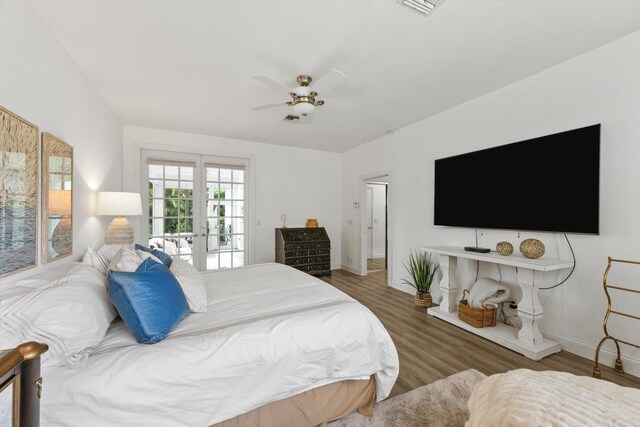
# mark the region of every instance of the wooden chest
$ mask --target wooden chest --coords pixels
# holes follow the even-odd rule
[[[331,276],[330,261],[330,241],[325,229],[321,227],[316,228],[277,228],[275,231],[275,239],[276,243],[275,252],[275,256],[276,262],[285,264],[315,276]]]

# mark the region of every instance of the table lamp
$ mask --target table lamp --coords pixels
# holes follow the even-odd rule
[[[116,216],[106,230],[105,239],[105,244],[129,246],[133,245],[134,241],[134,231],[130,224],[124,216],[137,216],[142,215],[141,197],[139,193],[121,192],[98,192],[97,214],[103,216]]]

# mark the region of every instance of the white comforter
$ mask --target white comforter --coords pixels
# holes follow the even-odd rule
[[[207,313],[192,314],[179,324],[166,340],[154,345],[137,344],[121,320],[114,322],[104,339],[92,354],[85,369],[77,370],[57,367],[43,370],[44,391],[41,407],[43,425],[106,426],[207,426],[245,413],[270,402],[288,397],[325,384],[350,379],[365,379],[375,374],[378,401],[388,396],[398,374],[399,364],[395,347],[384,327],[368,309],[335,288],[315,278],[280,264],[264,264],[240,269],[204,274],[209,300]]]

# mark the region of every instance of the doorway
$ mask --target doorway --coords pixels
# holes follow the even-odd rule
[[[245,243],[248,237],[245,226],[248,185],[245,178],[248,162],[244,159],[226,158],[184,153],[178,155],[142,150],[142,183],[149,196],[143,198],[143,219],[148,238],[148,245],[158,248],[175,258],[180,257],[201,271],[240,267],[247,264],[248,255]]]
[[[387,254],[389,245],[388,232],[389,225],[388,216],[388,203],[389,189],[388,176],[382,176],[374,178],[365,179],[366,188],[365,211],[366,241],[366,260],[367,274],[374,272],[386,271],[388,266],[388,258]]]

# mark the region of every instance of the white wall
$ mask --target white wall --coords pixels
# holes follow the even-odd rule
[[[320,226],[325,227],[332,243],[332,269],[340,268],[341,250],[340,244],[341,226],[341,169],[340,154],[210,136],[131,126],[124,126],[124,149],[123,179],[125,190],[140,191],[140,148],[201,153],[211,155],[252,158],[252,164],[255,174],[255,192],[254,223],[246,226],[255,226],[255,240],[256,244],[254,262],[274,262],[275,234],[274,228],[282,226],[280,214],[287,213],[287,227],[304,226],[308,218],[317,218]],[[142,235],[139,221],[132,221],[137,239]]]
[[[109,219],[93,217],[96,190],[121,190],[121,152],[122,124],[81,70],[28,2],[20,1],[0,1],[0,105],[38,126],[41,133],[46,130],[74,147],[74,159],[73,256],[4,278],[0,283],[10,282],[82,257],[87,244],[101,245],[104,239],[104,233]]]
[[[385,225],[386,185],[382,184],[370,184],[366,185],[372,190],[372,207],[372,258],[381,258],[385,257]]]
[[[607,307],[601,281],[608,256],[640,260],[640,78],[640,31],[538,74],[466,103],[345,153],[342,160],[343,192],[342,264],[347,268],[359,271],[360,215],[353,202],[359,200],[360,177],[374,171],[391,169],[390,201],[393,211],[392,284],[400,288],[400,280],[406,273],[401,263],[411,249],[426,245],[444,244],[462,246],[474,243],[474,231],[470,229],[433,227],[433,167],[435,159],[602,122],[601,175],[601,236],[570,235],[576,253],[577,267],[573,276],[561,287],[540,293],[546,316],[541,326],[545,335],[561,342],[565,349],[593,359],[595,347],[602,336],[602,320]],[[483,232],[479,244],[491,248],[500,240],[510,240],[517,249],[522,238],[535,237],[543,241],[548,249],[544,257],[572,259],[562,236],[545,233],[520,233],[493,230]],[[637,321],[627,319],[616,324],[615,332],[635,342],[640,342]],[[475,266],[462,262],[458,270],[458,282],[467,287],[474,281]],[[626,369],[640,375],[640,352],[625,347],[622,353],[627,355]],[[544,283],[553,284],[561,277],[552,273],[540,278]],[[503,269],[504,281],[514,281],[513,272]],[[469,185],[484,186],[481,181]]]

